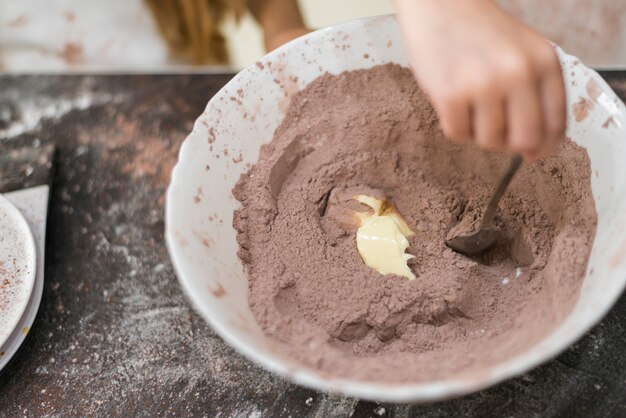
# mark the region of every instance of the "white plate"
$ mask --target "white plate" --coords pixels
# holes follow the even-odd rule
[[[0,346],[1,348],[18,325],[28,305],[35,282],[36,272],[36,250],[33,235],[26,221],[20,212],[4,197],[0,194]]]
[[[166,237],[173,264],[183,287],[205,320],[232,346],[266,368],[312,388],[335,391],[356,397],[395,402],[430,401],[472,392],[520,374],[558,354],[579,338],[601,319],[618,298],[626,284],[626,120],[625,106],[599,75],[557,48],[557,52],[564,72],[568,98],[568,136],[587,149],[591,161],[593,194],[598,214],[598,227],[588,268],[576,306],[560,327],[528,350],[513,358],[497,364],[470,378],[451,375],[441,380],[416,383],[394,384],[348,379],[333,379],[276,352],[256,322],[248,304],[248,279],[237,256],[236,232],[232,226],[233,210],[240,206],[230,192],[248,164],[256,163],[261,145],[270,141],[289,103],[289,97],[325,71],[334,74],[391,62],[407,66],[399,29],[393,17],[384,16],[349,22],[309,34],[283,46],[241,72],[211,99],[182,147],[167,195],[166,214]]]
[[[23,215],[29,225],[36,243],[37,257],[37,272],[31,296],[26,308],[18,324],[4,343],[0,345],[0,371],[4,368],[18,350],[28,334],[37,314],[42,296],[44,285],[44,262],[46,222],[49,187],[44,185],[29,189],[12,192],[5,195]]]

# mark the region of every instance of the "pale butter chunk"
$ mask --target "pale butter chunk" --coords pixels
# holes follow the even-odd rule
[[[415,256],[405,253],[409,246],[408,238],[414,234],[400,215],[386,202],[367,195],[356,195],[354,199],[372,208],[375,213],[356,213],[360,223],[356,236],[357,248],[365,264],[384,275],[391,274],[403,276],[413,281],[416,277],[408,266],[407,261]]]

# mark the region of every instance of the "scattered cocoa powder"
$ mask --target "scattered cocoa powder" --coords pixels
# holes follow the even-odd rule
[[[495,224],[504,231],[502,239],[489,251],[472,259],[456,253],[443,243],[451,227],[484,206],[492,187],[506,167],[508,156],[452,143],[442,136],[435,113],[407,70],[392,64],[369,69],[319,77],[295,96],[272,142],[262,148],[259,162],[243,175],[233,192],[243,207],[234,213],[241,258],[249,274],[250,306],[263,331],[276,342],[276,349],[310,367],[330,376],[388,382],[416,382],[480,372],[525,350],[554,330],[571,310],[577,299],[595,232],[596,214],[590,188],[590,164],[585,150],[566,139],[556,155],[537,163],[522,166],[502,200]],[[360,193],[387,199],[395,206],[415,233],[408,251],[416,257],[409,262],[418,279],[381,275],[363,264],[355,245],[356,223],[352,212],[368,210],[350,197]]]

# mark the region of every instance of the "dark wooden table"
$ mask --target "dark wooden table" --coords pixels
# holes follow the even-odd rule
[[[50,203],[44,296],[37,320],[21,350],[0,376],[0,416],[185,416],[260,417],[341,416],[345,417],[552,416],[626,416],[626,296],[622,297],[607,317],[580,342],[553,361],[521,377],[482,392],[451,401],[427,405],[401,405],[379,404],[315,392],[292,384],[265,371],[227,347],[193,310],[177,283],[164,243],[163,205],[165,188],[180,145],[209,98],[230,79],[231,75],[158,75],[150,76],[0,76],[0,145],[6,149],[36,142],[58,145],[57,171]],[[623,100],[626,96],[626,72],[603,73]]]

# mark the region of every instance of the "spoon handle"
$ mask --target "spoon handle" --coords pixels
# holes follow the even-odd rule
[[[517,154],[512,157],[512,158],[506,171],[500,180],[491,197],[485,209],[481,223],[481,226],[488,226],[493,220],[497,211],[498,205],[508,186],[521,164],[523,160],[521,155]]]

